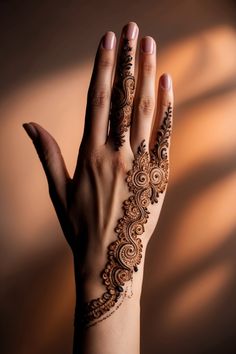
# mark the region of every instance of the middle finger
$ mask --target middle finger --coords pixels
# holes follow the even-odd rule
[[[130,146],[130,139],[129,137],[132,112],[135,89],[135,80],[134,76],[135,64],[135,56],[137,44],[138,31],[138,27],[136,23],[130,22],[123,28],[120,40],[117,62],[112,95],[111,101],[110,122],[110,130],[108,140],[109,143],[117,150],[126,145]]]

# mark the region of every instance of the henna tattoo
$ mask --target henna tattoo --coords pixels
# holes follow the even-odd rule
[[[133,102],[135,87],[135,79],[131,71],[133,57],[129,54],[132,49],[129,45],[129,41],[126,39],[124,39],[124,44],[121,50],[119,61],[117,68],[117,76],[114,85],[112,94],[110,116],[111,126],[111,130],[110,132],[114,146],[118,150],[123,145],[124,141],[124,134],[128,129],[131,123],[131,116],[132,112]]]
[[[101,274],[102,279],[106,290],[101,297],[90,301],[84,305],[82,322],[88,327],[97,323],[110,316],[122,303],[127,293],[126,283],[133,279],[133,274],[138,271],[138,267],[142,258],[142,242],[139,236],[143,234],[145,230],[144,225],[147,223],[149,215],[148,206],[158,202],[159,194],[165,191],[168,181],[168,173],[169,169],[168,154],[169,139],[171,131],[171,123],[172,109],[170,105],[165,113],[164,119],[156,138],[156,143],[150,153],[147,150],[144,139],[140,144],[134,160],[132,169],[128,171],[126,181],[131,195],[123,204],[123,217],[119,219],[115,231],[117,239],[108,246],[107,261],[105,268]]]

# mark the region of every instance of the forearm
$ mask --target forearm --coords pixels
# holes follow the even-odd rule
[[[91,327],[84,329],[75,326],[74,333],[74,349],[73,354],[126,354],[139,354],[140,330],[140,304],[139,300],[133,298],[131,299],[125,299],[121,306],[109,317],[103,321]]]

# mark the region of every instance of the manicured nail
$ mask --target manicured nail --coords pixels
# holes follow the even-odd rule
[[[107,50],[112,50],[114,48],[115,40],[115,34],[112,32],[108,32],[104,35],[102,43],[104,48]]]
[[[34,140],[38,137],[38,133],[36,129],[33,125],[28,123],[25,123],[22,125],[25,130],[31,139]]]
[[[162,88],[162,89],[167,90],[169,90],[170,89],[172,84],[171,77],[167,74],[163,74],[160,79],[160,84]]]
[[[152,38],[150,37],[144,37],[141,42],[141,48],[144,53],[148,54],[152,54],[154,50],[154,42]]]
[[[127,24],[124,30],[124,38],[128,39],[129,40],[134,40],[136,38],[137,32],[137,28],[138,30],[136,23],[130,22],[131,23]]]

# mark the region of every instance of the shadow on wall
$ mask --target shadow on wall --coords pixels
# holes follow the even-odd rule
[[[236,306],[234,300],[236,292],[235,271],[236,224],[232,217],[224,226],[217,216],[217,209],[222,209],[221,216],[232,210],[236,187],[236,173],[235,152],[230,156],[224,156],[224,163],[210,161],[198,167],[183,179],[172,185],[169,189],[160,221],[149,246],[144,279],[142,310],[142,346],[143,352],[155,353],[158,347],[161,353],[173,353],[177,352],[194,354],[201,353],[235,353],[234,331]],[[206,200],[212,197],[213,203],[218,203],[218,207],[214,209],[204,205],[204,202],[199,202],[198,197],[208,193],[213,188],[212,193],[206,196]],[[197,210],[197,216],[190,212],[198,204],[197,208],[204,208],[203,212]],[[234,191],[234,196],[225,200],[223,196],[228,194]],[[220,230],[216,230],[219,223]],[[145,324],[149,323],[148,330]],[[211,229],[214,222],[215,228]],[[229,183],[227,192],[227,182]],[[226,208],[224,203],[228,203]],[[177,249],[182,246],[182,250]]]
[[[236,282],[234,249],[236,241],[235,236],[234,196],[236,188],[235,143],[235,114],[236,74],[233,62],[236,56],[235,25],[235,1],[172,1],[132,1],[128,3],[123,0],[119,2],[71,1],[66,4],[61,1],[0,3],[0,30],[1,51],[5,54],[0,56],[0,105],[7,97],[9,107],[3,109],[11,113],[11,96],[30,82],[46,78],[71,67],[86,64],[93,59],[100,36],[107,30],[114,30],[118,35],[122,25],[131,20],[136,21],[140,27],[140,36],[150,34],[157,39],[160,50],[159,71],[169,70],[173,75],[176,88],[176,106],[171,156],[172,164],[170,184],[160,221],[147,253],[142,303],[142,354],[188,354],[235,353],[233,336],[236,314],[235,302]],[[30,246],[25,248],[24,262],[12,261],[11,269],[4,268],[4,289],[2,293],[4,344],[0,353],[37,354],[66,354],[71,352],[73,329],[74,286],[71,253],[62,236],[48,203],[45,199],[44,208],[50,210],[48,219],[40,219],[40,214],[34,213],[38,202],[32,199],[32,207],[23,204],[21,200],[14,201],[21,208],[33,213],[27,217],[26,223],[35,224],[35,235],[29,234],[28,243],[33,236],[38,241],[52,238],[52,243],[40,247],[31,254]],[[6,196],[3,192],[1,211],[8,210],[8,198],[16,183],[19,190],[23,184],[30,186],[29,176],[18,182],[15,177],[19,175],[15,172],[5,176]],[[17,247],[11,234],[11,226],[14,215],[14,211],[4,228],[3,250],[13,248],[17,256]],[[61,92],[54,102],[48,103],[50,110],[56,109],[58,103],[65,98]],[[0,117],[2,128],[7,130],[8,120],[12,118],[10,113]],[[3,159],[1,170],[17,158],[13,155]],[[225,26],[231,30],[223,32],[211,33],[210,29]],[[68,104],[63,125],[67,123],[71,112]],[[19,225],[19,233],[27,232],[23,220]],[[206,41],[197,46],[198,35]],[[81,114],[78,129],[82,127],[84,118]],[[37,168],[34,186],[40,179]],[[33,196],[40,196],[40,186]],[[55,119],[53,124],[60,126]],[[66,132],[62,129],[61,136]]]

